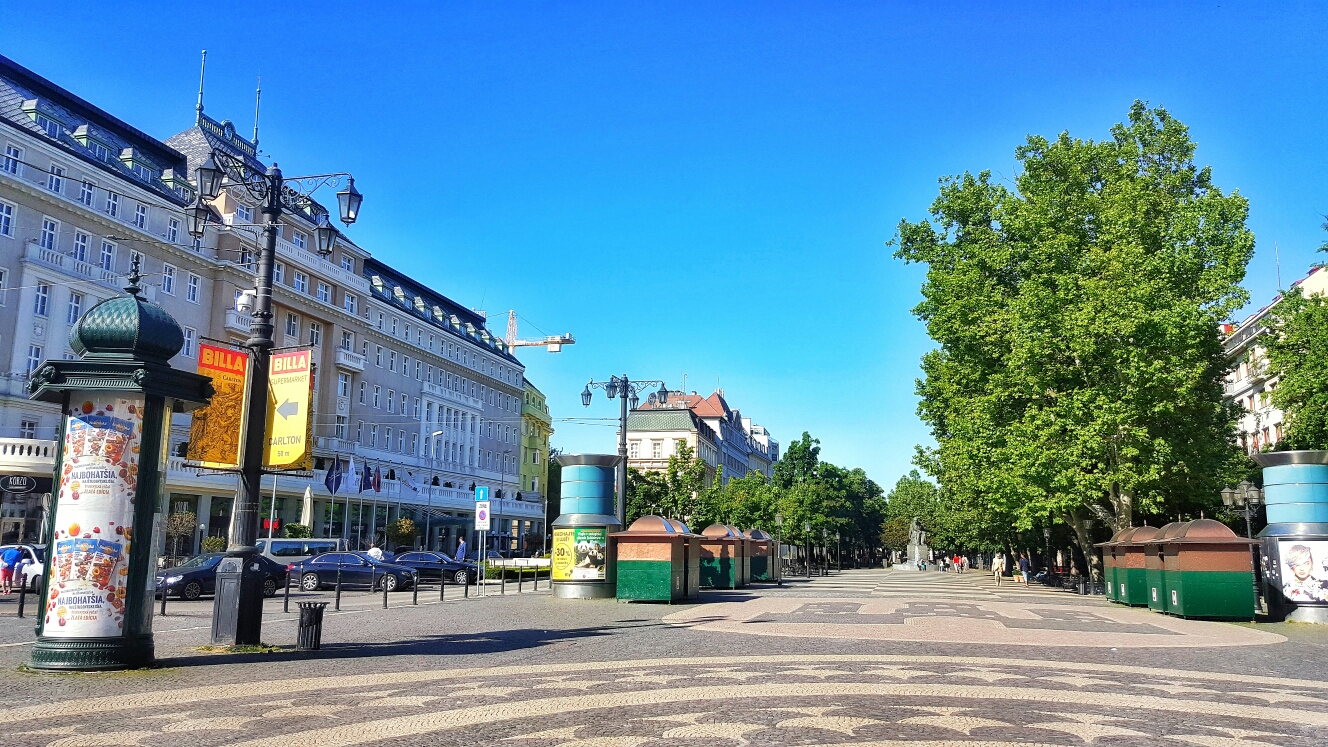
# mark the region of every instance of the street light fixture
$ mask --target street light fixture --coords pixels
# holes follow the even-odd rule
[[[656,396],[658,403],[663,404],[667,398],[667,386],[663,381],[655,380],[633,381],[625,375],[620,377],[612,376],[608,382],[589,381],[581,394],[583,406],[589,407],[592,400],[591,388],[600,388],[605,390],[608,399],[621,399],[621,404],[618,454],[620,458],[617,470],[616,483],[617,499],[615,513],[618,520],[625,526],[627,471],[627,424],[629,405],[634,409],[639,403],[638,392],[643,391],[648,387],[657,384],[661,387]]]
[[[263,217],[250,336],[242,345],[251,352],[251,371],[246,390],[248,428],[243,437],[239,487],[232,516],[231,547],[237,555],[253,551],[261,519],[261,478],[264,473],[265,427],[268,411],[269,364],[274,329],[271,305],[276,248],[282,214],[289,211],[312,217],[321,229],[328,212],[310,196],[322,186],[336,186],[344,181],[347,186],[337,193],[341,220],[348,226],[356,220],[362,200],[348,172],[286,178],[275,163],[260,173],[248,160],[214,149],[195,171],[200,197],[188,211],[190,236],[202,237],[209,209],[204,203],[219,196],[224,178],[257,202]],[[258,645],[261,641],[262,596],[255,596],[248,585],[242,584],[240,593],[229,598],[236,608],[230,611],[214,610],[216,617],[230,616],[239,621],[233,645]],[[336,233],[318,235],[319,249],[330,249]],[[218,594],[216,604],[223,604],[228,597]]]
[[[1223,504],[1229,507],[1234,505],[1239,508],[1244,516],[1247,528],[1247,538],[1252,538],[1252,531],[1251,514],[1263,501],[1264,497],[1263,490],[1254,485],[1248,481],[1243,481],[1235,488],[1224,488],[1221,492]]]
[[[804,532],[806,547],[807,574],[809,580],[812,576],[812,544],[811,525],[809,521],[804,521]]]
[[[783,516],[781,512],[777,512],[774,518],[777,530],[776,535],[777,569],[777,585],[782,586],[782,577],[783,569],[782,560],[783,556],[782,549],[782,541],[781,537],[782,533]]]

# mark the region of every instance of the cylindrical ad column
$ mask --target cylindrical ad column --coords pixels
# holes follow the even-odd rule
[[[552,577],[554,596],[564,598],[613,598],[616,594],[616,547],[609,535],[623,527],[614,514],[616,468],[621,458],[616,455],[575,454],[556,457],[562,469],[560,516],[553,522]]]
[[[1306,450],[1254,454],[1253,459],[1263,466],[1264,500],[1266,504],[1268,525],[1257,535],[1262,542],[1262,565],[1265,597],[1268,601],[1270,613],[1276,617],[1301,622],[1328,623],[1328,451]]]

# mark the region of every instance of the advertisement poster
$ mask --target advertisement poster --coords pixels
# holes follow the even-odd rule
[[[552,568],[553,580],[604,580],[606,575],[607,553],[607,529],[603,527],[589,527],[585,528],[554,529]]]
[[[265,466],[290,469],[311,469],[312,456],[309,444],[312,425],[310,414],[312,387],[312,350],[306,349],[275,353],[271,356],[269,371],[269,402]]]
[[[1280,540],[1278,544],[1280,573],[1283,594],[1286,599],[1298,603],[1328,603],[1328,540]]]
[[[140,451],[143,399],[111,397],[102,393],[71,392],[63,452],[63,465],[58,491],[49,598],[46,605],[44,635],[54,637],[105,637],[119,635],[122,629]]]
[[[209,404],[193,412],[186,458],[212,468],[233,468],[239,465],[241,437],[243,431],[245,406],[244,397],[248,373],[249,357],[247,353],[224,347],[204,343],[199,345],[199,361],[197,373],[211,378],[215,393]]]

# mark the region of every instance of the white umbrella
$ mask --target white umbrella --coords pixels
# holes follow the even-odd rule
[[[313,517],[313,495],[311,485],[307,485],[303,497],[303,504],[300,523],[307,527],[312,527]]]

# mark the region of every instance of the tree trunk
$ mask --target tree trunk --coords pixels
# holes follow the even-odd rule
[[[1096,582],[1102,578],[1102,562],[1093,545],[1091,519],[1082,511],[1069,511],[1063,516],[1063,520],[1071,527],[1075,534],[1076,542],[1086,561],[1091,579]]]

